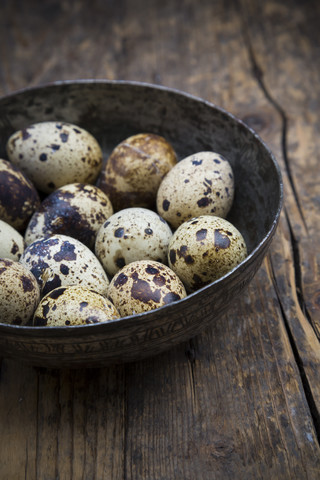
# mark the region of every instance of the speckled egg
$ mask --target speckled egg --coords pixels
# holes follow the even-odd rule
[[[154,209],[156,201],[156,193],[162,179],[172,167],[176,164],[177,160],[176,154],[173,148],[168,141],[159,135],[148,133],[142,133],[129,137],[116,146],[109,157],[105,166],[102,170],[97,184],[109,197],[116,212],[117,211],[129,207],[142,207]]]
[[[108,321],[119,318],[120,315],[110,300],[98,293],[78,285],[72,286],[58,287],[47,294],[40,302],[34,314],[33,321],[34,326],[69,326],[95,324]]]
[[[95,252],[108,274],[112,276],[121,268],[127,264],[136,260],[149,259],[158,261],[163,263],[167,263],[167,253],[169,241],[172,235],[171,229],[165,220],[164,220],[156,213],[148,209],[136,207],[124,209],[116,213],[109,218],[99,230],[96,239],[95,248]]]
[[[158,262],[146,260],[140,260],[129,264],[124,267],[111,279],[108,295],[122,316],[126,316],[155,309],[181,299],[187,295],[184,286],[181,281],[177,276],[169,267]]]
[[[179,277],[186,287],[187,291],[194,291],[223,276],[243,261],[247,255],[247,250],[244,238],[240,232],[229,222],[225,219],[219,217],[204,215],[189,220],[182,224],[175,232],[170,240],[168,252],[168,261],[169,265]]]
[[[10,160],[25,172],[39,191],[50,193],[59,187],[71,183],[94,183],[102,167],[102,151],[96,139],[87,131],[71,123],[49,121],[33,124],[12,134],[7,143],[7,153]]]
[[[74,183],[61,187],[46,197],[39,208],[33,215],[27,227],[25,234],[25,240],[28,245],[35,240],[47,235],[60,234],[67,235],[77,239],[93,250],[96,234],[100,227],[113,213],[113,209],[110,200],[104,192],[94,185],[78,183]]]
[[[10,225],[4,221],[0,220],[0,258],[7,258],[15,261],[19,260],[25,248],[25,244],[23,236],[15,229]]]
[[[189,156],[180,161],[176,166],[172,168],[162,181],[157,193],[157,212],[175,229],[185,221],[191,218],[202,215],[212,215],[225,218],[227,215],[232,205],[234,196],[234,179],[232,169],[230,163],[220,154],[208,151],[204,151]]]
[[[0,219],[8,223],[17,230],[20,231],[24,230],[34,212],[40,206],[40,199],[37,190],[31,182],[19,168],[8,161],[0,158]]]
[[[33,314],[40,300],[40,292],[38,284],[32,273],[25,267],[18,262],[8,259],[0,258],[0,322],[3,323],[18,325],[27,325],[32,319]]]
[[[47,237],[35,241],[28,246],[21,257],[20,262],[32,272],[36,278],[40,286],[42,296],[54,289],[61,286],[78,285],[94,290],[106,296],[108,288],[109,281],[105,272],[100,262],[91,250],[79,241],[71,237],[59,234]]]

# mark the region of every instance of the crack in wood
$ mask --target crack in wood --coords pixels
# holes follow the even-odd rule
[[[24,472],[25,480],[27,480],[28,476],[28,471],[27,473],[28,467],[28,458],[29,460],[28,451],[28,442],[26,443],[25,452],[25,468]]]
[[[320,413],[318,409],[314,398],[312,392],[307,375],[306,374],[302,359],[296,344],[294,340],[286,313],[283,305],[272,262],[269,255],[269,262],[272,282],[278,301],[280,311],[284,324],[295,360],[299,371],[302,384],[305,394],[306,400],[308,404],[310,412],[313,422],[317,439],[320,446]]]
[[[295,286],[297,297],[301,311],[312,327],[312,328],[315,333],[316,337],[320,340],[318,332],[316,327],[313,322],[312,318],[309,312],[304,298],[303,291],[303,286],[301,268],[301,264],[299,248],[299,243],[296,238],[286,209],[284,207],[284,212],[288,226],[292,251],[293,259],[293,264],[295,276]]]
[[[196,388],[195,373],[194,368],[195,370],[196,351],[196,348],[195,343],[193,339],[190,339],[188,343],[187,342],[187,347],[185,353],[188,360],[189,366],[190,364],[191,385],[192,390],[193,404],[195,404],[196,398]]]
[[[122,411],[123,417],[123,472],[123,480],[127,480],[129,478],[128,475],[127,463],[128,459],[127,460],[128,444],[128,430],[129,426],[128,409],[128,393],[127,380],[128,370],[129,366],[126,366],[125,371],[125,385],[123,393],[123,413]]]
[[[253,75],[262,91],[265,97],[277,112],[280,117],[282,126],[281,139],[281,146],[283,159],[289,182],[301,219],[307,233],[308,233],[308,229],[294,181],[289,158],[287,151],[288,118],[284,110],[278,101],[272,96],[265,83],[263,70],[258,63],[252,44],[249,33],[249,29],[247,19],[243,12],[241,0],[237,0],[238,8],[241,14],[242,22],[242,32],[245,45],[247,49]]]
[[[35,462],[35,480],[39,480],[39,476],[38,467],[39,469],[38,461],[40,454],[40,439],[39,426],[40,424],[39,419],[40,411],[39,413],[40,405],[40,377],[41,373],[39,370],[35,369],[36,373],[37,373],[36,386],[37,391],[36,400],[36,410],[35,408],[36,414],[36,438],[35,457],[36,461]]]
[[[237,4],[242,20],[242,32],[245,45],[247,49],[253,75],[265,97],[280,116],[282,128],[281,133],[281,142],[282,154],[288,179],[300,217],[306,232],[308,235],[308,227],[302,209],[291,170],[290,160],[287,151],[288,121],[287,115],[281,105],[273,96],[265,84],[263,71],[257,60],[252,44],[249,32],[249,23],[243,9],[241,0],[237,0]],[[290,327],[290,323],[285,311],[271,258],[269,259],[272,281],[278,301],[280,311],[292,350],[299,372],[306,399],[313,422],[318,442],[320,445],[320,415],[309,381],[299,350]],[[303,295],[301,262],[298,242],[294,234],[287,212],[284,208],[286,218],[288,225],[292,252],[295,281],[295,287],[298,303],[302,313],[312,328],[318,338],[317,332],[307,308]]]

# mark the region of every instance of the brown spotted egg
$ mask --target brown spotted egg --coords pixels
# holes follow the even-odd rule
[[[79,241],[71,237],[59,234],[49,237],[45,237],[35,241],[27,246],[19,261],[31,271],[36,278],[40,286],[42,296],[54,289],[61,286],[74,285],[80,285],[96,291],[106,296],[108,288],[109,281],[105,272],[100,262],[91,250]]]
[[[108,295],[111,300],[121,315],[126,316],[152,310],[181,299],[187,295],[184,286],[181,281],[173,271],[167,266],[155,261],[147,260],[140,260],[129,264],[122,268],[111,280]]]
[[[129,137],[116,146],[109,157],[105,166],[100,173],[97,184],[109,197],[116,212],[117,211],[129,207],[137,207],[154,208],[156,201],[156,193],[161,181],[168,171],[176,164],[177,160],[176,154],[174,150],[167,140],[158,135],[149,133],[142,133]]]
[[[78,285],[70,286],[58,287],[47,294],[40,302],[34,314],[33,321],[33,326],[69,326],[95,324],[108,321],[119,318],[119,314],[112,302],[102,295],[96,292]]]
[[[0,220],[0,258],[7,258],[15,261],[19,260],[25,248],[25,244],[23,236],[15,229],[10,225],[4,221]]]
[[[226,217],[232,205],[234,196],[234,179],[231,166],[227,159],[217,153],[208,151],[204,151],[188,156],[176,164],[164,178],[159,187],[157,194],[157,212],[175,229],[185,221],[191,218],[202,215],[210,215]]]
[[[7,143],[7,153],[10,161],[19,167],[35,185],[37,189],[45,193],[50,193],[59,187],[71,183],[94,183],[102,167],[102,151],[96,139],[87,131],[71,123],[50,121],[33,124],[12,134]]]
[[[100,228],[97,234],[95,246],[95,252],[108,274],[112,276],[125,265],[136,260],[149,259],[158,261],[163,263],[167,263],[167,253],[169,241],[172,235],[171,229],[165,220],[164,220],[156,213],[148,209],[136,207],[124,209],[112,215]]]
[[[78,183],[74,183],[63,186],[53,192],[45,198],[41,205],[33,215],[27,227],[25,234],[25,240],[28,245],[37,239],[47,235],[62,234],[74,237],[93,250],[96,234],[101,225],[112,215],[113,209],[110,201],[106,194],[100,189],[94,185]]]
[[[9,324],[20,325],[27,325],[32,319],[33,314],[40,300],[40,292],[38,284],[32,273],[24,266],[18,262],[8,259],[0,258],[0,322]]]
[[[186,287],[187,291],[194,291],[223,276],[235,267],[247,257],[247,250],[245,241],[241,233],[229,222],[223,218],[206,215],[188,220],[184,223],[176,230],[171,239],[169,244],[168,257],[169,266],[175,271]]]
[[[31,182],[19,168],[8,161],[0,158],[0,219],[8,223],[17,230],[20,231],[24,230],[34,212],[40,204],[40,199],[36,189]]]

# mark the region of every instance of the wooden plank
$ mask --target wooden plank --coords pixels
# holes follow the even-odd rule
[[[37,409],[37,376],[32,368],[13,362],[3,360],[1,367],[0,388],[0,459],[0,476],[10,479],[19,478],[36,478],[36,465],[37,427],[36,415]]]
[[[276,153],[284,175],[286,198],[285,210],[269,256],[246,293],[220,321],[197,338],[162,355],[142,362],[91,371],[58,371],[36,370],[5,359],[1,371],[0,396],[0,473],[3,478],[116,479],[221,479],[317,479],[320,475],[317,412],[318,399],[316,326],[318,321],[317,284],[318,266],[314,252],[306,247],[317,242],[316,187],[318,101],[316,91],[308,91],[318,77],[313,13],[305,17],[297,7],[291,11],[293,1],[257,3],[249,0],[238,2],[217,0],[198,2],[192,0],[143,2],[118,1],[106,4],[93,0],[89,12],[85,1],[62,3],[44,2],[41,6],[16,0],[5,4],[0,31],[0,93],[52,80],[86,77],[128,79],[155,82],[184,90],[211,100],[241,117],[258,131]],[[285,152],[289,153],[290,167],[303,215],[299,211],[287,170]],[[307,315],[298,296],[297,255],[298,248],[302,289]],[[287,119],[287,150],[283,150],[283,119]],[[259,79],[257,65],[261,68],[270,100]],[[313,81],[304,86],[302,79],[307,70]],[[306,19],[311,21],[311,34],[306,25]],[[244,34],[243,25],[248,28],[248,37]]]
[[[260,479],[277,478],[317,478],[319,471],[319,446],[299,375],[275,295],[266,290],[267,273],[263,268],[258,275],[256,285],[250,288],[247,296],[236,304],[231,313],[202,335],[193,340],[189,345],[168,352],[166,362],[164,356],[129,366],[128,397],[132,399],[128,403],[127,458],[128,478],[177,478],[181,479],[232,478]],[[266,305],[265,298],[266,293],[270,302]],[[254,312],[251,307],[252,302],[256,307]]]
[[[277,154],[284,174],[285,197],[284,213],[279,229],[281,241],[274,244],[274,255],[271,260],[271,268],[288,329],[295,346],[295,353],[304,378],[308,396],[318,430],[320,433],[320,386],[318,373],[320,366],[320,317],[319,298],[320,258],[316,248],[320,243],[319,188],[319,154],[320,142],[318,136],[319,88],[320,72],[319,68],[318,23],[320,16],[319,4],[303,4],[292,0],[280,3],[275,2],[265,3],[262,8],[251,2],[243,2],[246,11],[245,24],[250,26],[247,41],[251,49],[251,60],[257,73],[257,80],[271,103],[280,116],[282,125],[282,142],[279,148],[267,134],[266,139]],[[285,21],[286,28],[282,28]]]

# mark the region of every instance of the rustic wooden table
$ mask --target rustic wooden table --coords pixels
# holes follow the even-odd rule
[[[0,95],[28,86],[64,79],[95,78],[138,80],[169,86],[197,95],[227,109],[255,129],[276,155],[283,173],[285,200],[278,230],[267,258],[246,292],[223,319],[197,337],[157,357],[136,363],[93,370],[63,371],[38,369],[7,359],[2,360],[0,387],[0,480],[139,479],[151,480],[272,479],[320,479],[320,316],[319,261],[320,59],[320,4],[315,0],[276,0],[261,2],[253,0],[112,0],[42,1],[2,0],[0,20]]]

